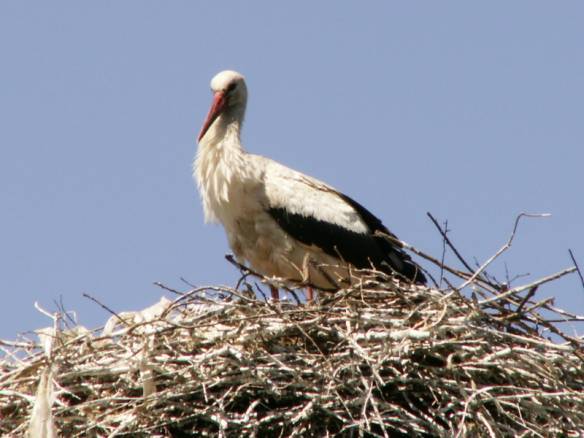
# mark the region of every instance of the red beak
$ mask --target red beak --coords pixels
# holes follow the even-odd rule
[[[216,119],[222,112],[224,108],[226,99],[225,98],[225,93],[222,91],[217,91],[214,95],[213,101],[202,128],[199,134],[198,139],[199,143],[210,127]]]

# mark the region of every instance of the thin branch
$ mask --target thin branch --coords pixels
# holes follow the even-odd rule
[[[470,273],[474,271],[461,255],[456,248],[449,239],[447,235],[447,230],[443,230],[436,219],[432,215],[430,212],[426,212],[427,215],[431,220],[439,231],[447,245],[451,248],[454,253],[461,263],[462,263]]]
[[[441,288],[444,277],[444,266],[446,251],[446,245],[447,241],[446,239],[446,235],[449,230],[448,229],[448,222],[449,221],[445,220],[444,225],[444,231],[442,245],[441,263],[440,270],[440,281],[439,288]],[[431,219],[434,219],[431,217],[430,215]]]
[[[59,301],[53,300],[54,303],[59,312],[64,316],[62,320],[66,327],[73,327],[77,325],[76,316],[74,319],[72,315],[76,315],[74,311],[67,311],[65,307],[62,294],[59,297]]]
[[[129,325],[129,323],[117,313],[101,302],[87,293],[83,293],[84,297],[89,299],[97,304],[105,310],[114,316],[118,318],[118,320],[119,320],[126,325]]]
[[[293,289],[285,285],[280,281],[275,281],[255,271],[247,266],[240,263],[236,260],[232,254],[226,254],[225,259],[233,265],[238,268],[244,277],[250,276],[254,276],[266,283],[271,284],[275,283],[278,288],[283,290],[291,294],[295,301],[299,304],[301,302],[297,295]],[[259,287],[258,290],[265,300],[267,300],[267,296]],[[240,279],[237,286],[241,283],[241,279]],[[302,287],[302,284],[297,286]]]
[[[515,312],[517,314],[521,314],[522,310],[525,305],[533,296],[536,292],[539,286],[540,285],[536,285],[531,288],[530,289],[517,308]]]
[[[193,284],[185,279],[184,277],[180,277],[180,280],[188,286],[192,288],[192,289],[196,289],[197,287]]]
[[[480,301],[479,304],[483,305],[497,301],[508,297],[512,295],[527,289],[530,289],[536,286],[549,282],[576,271],[576,267],[570,267],[549,276],[540,279],[530,284],[517,287],[508,290],[504,292],[487,299]]]
[[[184,293],[169,287],[165,285],[160,282],[154,282],[153,284],[165,290],[177,295],[182,296],[186,294]]]
[[[264,277],[247,266],[237,261],[233,255],[234,254],[227,254],[224,256],[227,261],[236,267],[244,274],[250,274],[256,276],[261,279],[265,278]]]
[[[439,267],[443,267],[443,269],[456,276],[462,279],[468,279],[471,275],[464,272],[453,268],[447,265],[443,264],[437,259],[432,256],[427,254],[407,243],[383,232],[377,231],[374,234],[387,240],[391,243],[396,244],[402,247]],[[481,282],[487,288],[492,291],[497,291],[499,288],[479,278],[477,281]]]
[[[581,281],[582,286],[584,289],[584,278],[580,269],[573,253],[571,249],[568,250],[571,258],[576,268],[578,274]]]
[[[522,217],[539,218],[552,216],[546,213],[538,214],[520,213],[516,218],[512,233],[507,242],[492,256],[476,270],[472,276],[461,285],[458,289],[463,289],[470,284],[497,258],[510,247],[514,239],[520,221]]]

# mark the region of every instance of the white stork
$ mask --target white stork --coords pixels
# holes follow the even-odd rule
[[[244,77],[235,71],[222,71],[211,80],[213,101],[198,138],[199,146],[194,165],[194,173],[202,200],[206,222],[219,222],[224,226],[230,246],[238,259],[247,262],[252,269],[268,277],[276,277],[287,282],[306,286],[311,300],[313,287],[322,290],[336,290],[348,284],[352,275],[351,268],[374,269],[399,276],[411,282],[423,284],[426,280],[420,269],[403,250],[398,243],[392,243],[375,232],[381,232],[393,236],[379,219],[357,202],[326,184],[267,158],[247,153],[242,146],[240,138],[248,94]],[[278,289],[271,285],[272,298],[278,301]]]

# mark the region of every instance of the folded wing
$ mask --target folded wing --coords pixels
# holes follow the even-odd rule
[[[395,238],[382,222],[358,202],[317,180],[270,161],[266,167],[265,183],[266,197],[268,202],[267,211],[283,230],[296,240],[308,246],[314,245],[326,253],[349,263],[357,268],[374,268],[383,272],[397,274],[413,282],[423,284],[426,280],[420,269],[403,250],[397,242],[393,243],[377,234],[383,233]]]

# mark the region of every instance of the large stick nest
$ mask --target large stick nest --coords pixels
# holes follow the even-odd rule
[[[565,336],[557,327],[557,321],[582,319],[552,307],[551,300],[533,301],[535,286],[554,277],[513,289],[496,291],[477,278],[468,283],[473,295],[465,298],[455,287],[445,291],[375,277],[335,294],[321,295],[318,304],[283,303],[276,304],[257,299],[247,281],[237,288],[195,288],[171,301],[165,298],[145,311],[114,315],[102,330],[91,332],[79,327],[67,330],[57,318],[54,327],[40,331],[40,344],[3,341],[5,356],[0,365],[0,433],[9,435],[60,436],[258,436],[543,436],[558,435],[579,436],[584,430],[584,365],[581,338]]]

